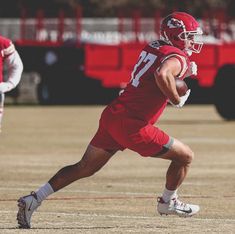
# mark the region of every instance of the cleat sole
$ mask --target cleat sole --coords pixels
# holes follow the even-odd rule
[[[17,215],[18,227],[21,229],[28,229],[31,227],[26,223],[25,218],[26,220],[25,215],[25,209],[26,205],[25,201],[21,198],[18,200],[18,204],[17,204],[19,208]]]

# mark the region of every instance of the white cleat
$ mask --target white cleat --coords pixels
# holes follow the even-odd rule
[[[168,202],[165,202],[160,196],[158,199],[157,211],[158,211],[160,215],[177,215],[180,217],[190,217],[196,214],[200,209],[200,207],[198,205],[188,204],[181,202],[177,197],[172,199]]]
[[[31,217],[33,213],[41,204],[42,203],[38,202],[36,193],[35,192],[31,192],[31,194],[20,198],[18,201],[18,205],[19,209],[17,215],[17,219],[19,226],[19,228],[28,229],[31,227],[30,221],[31,223]]]

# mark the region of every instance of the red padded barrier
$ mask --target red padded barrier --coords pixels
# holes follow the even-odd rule
[[[213,86],[215,76],[217,72],[213,67],[209,68],[201,68],[199,72],[198,73],[197,77],[199,85],[199,86],[204,87],[209,87]]]
[[[213,66],[217,65],[216,56],[217,56],[216,51],[216,47],[218,46],[212,45],[204,45],[200,53],[198,54],[193,53],[191,57],[190,58],[191,61],[195,61],[199,67],[201,66],[205,67],[206,66]]]
[[[90,70],[90,69],[95,70],[103,70],[110,69],[115,70],[120,68],[120,58],[121,58],[119,54],[121,49],[117,46],[99,45],[92,44],[88,44],[86,45],[85,46],[85,67]]]
[[[218,65],[221,66],[224,64],[235,64],[235,43],[233,44],[224,44],[223,46],[219,46],[218,49]]]

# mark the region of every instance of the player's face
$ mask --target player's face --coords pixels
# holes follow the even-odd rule
[[[187,51],[191,51],[196,53],[200,53],[202,45],[203,45],[202,40],[201,34],[193,33],[194,34],[189,34],[185,40],[184,38],[185,44],[185,50]]]
[[[194,41],[192,37],[191,39],[185,40],[185,49],[189,49],[193,47]]]

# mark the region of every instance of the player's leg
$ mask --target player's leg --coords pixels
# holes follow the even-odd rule
[[[100,148],[94,147],[96,146],[89,145],[86,151],[81,160],[77,163],[73,165],[67,166],[58,171],[49,181],[49,183],[55,192],[56,191],[57,191],[71,183],[79,179],[93,175],[93,174],[101,169],[108,161],[115,152],[108,152]]]
[[[34,192],[27,196],[21,197],[18,201],[19,210],[17,216],[19,227],[24,228],[30,228],[30,220],[33,213],[43,200],[47,198],[51,194],[61,189],[75,181],[92,175],[103,167],[114,154],[119,150],[123,150],[122,146],[117,143],[110,135],[106,128],[106,121],[102,118],[110,116],[102,114],[100,121],[99,127],[95,135],[88,146],[87,149],[82,158],[78,163],[71,165],[65,167],[60,170],[44,185],[37,190],[36,193]]]
[[[168,145],[166,149],[164,145],[164,147],[167,151],[167,152],[161,155],[161,152],[155,156],[152,157],[158,157],[164,159],[171,160],[171,163],[168,169],[166,176],[166,188],[169,190],[176,190],[182,183],[188,172],[189,168],[190,165],[193,159],[194,155],[193,151],[186,145],[176,139],[171,139],[172,143],[169,147]]]
[[[158,205],[157,209],[160,214],[172,214],[184,217],[188,217],[193,215],[197,213],[200,209],[198,205],[188,204],[182,202],[178,199],[177,190],[182,183],[186,176],[188,172],[189,167],[193,159],[194,155],[192,151],[189,147],[175,138],[172,144],[167,144],[163,148],[165,153],[161,154],[161,152],[152,157],[157,157],[169,160],[172,160],[166,174],[166,183],[165,188],[163,192],[162,197],[158,198]]]
[[[95,147],[91,145],[89,145],[81,160],[77,163],[72,165],[67,166],[58,171],[46,184],[39,188],[36,192],[32,192],[30,195],[22,197],[18,200],[19,212],[18,210],[17,217],[18,223],[20,228],[30,228],[31,217],[34,211],[40,206],[42,201],[46,199],[49,195],[61,189],[75,181],[82,178],[90,176],[102,168],[115,153],[117,151],[106,151],[100,148]]]
[[[121,144],[126,143],[126,147],[136,152],[145,157],[151,156],[153,158],[161,158],[171,160],[171,163],[168,169],[166,176],[166,187],[163,193],[163,197],[159,199],[158,208],[159,213],[170,214],[175,214],[181,216],[191,216],[199,211],[199,207],[195,205],[186,204],[181,202],[177,199],[177,189],[181,184],[187,175],[188,169],[193,158],[193,153],[191,149],[186,145],[179,141],[168,136],[165,132],[158,128],[149,124],[143,126],[143,122],[136,120],[131,120],[127,119],[129,120],[124,121],[127,134],[123,134],[122,138],[118,137],[120,141],[126,141]]]

